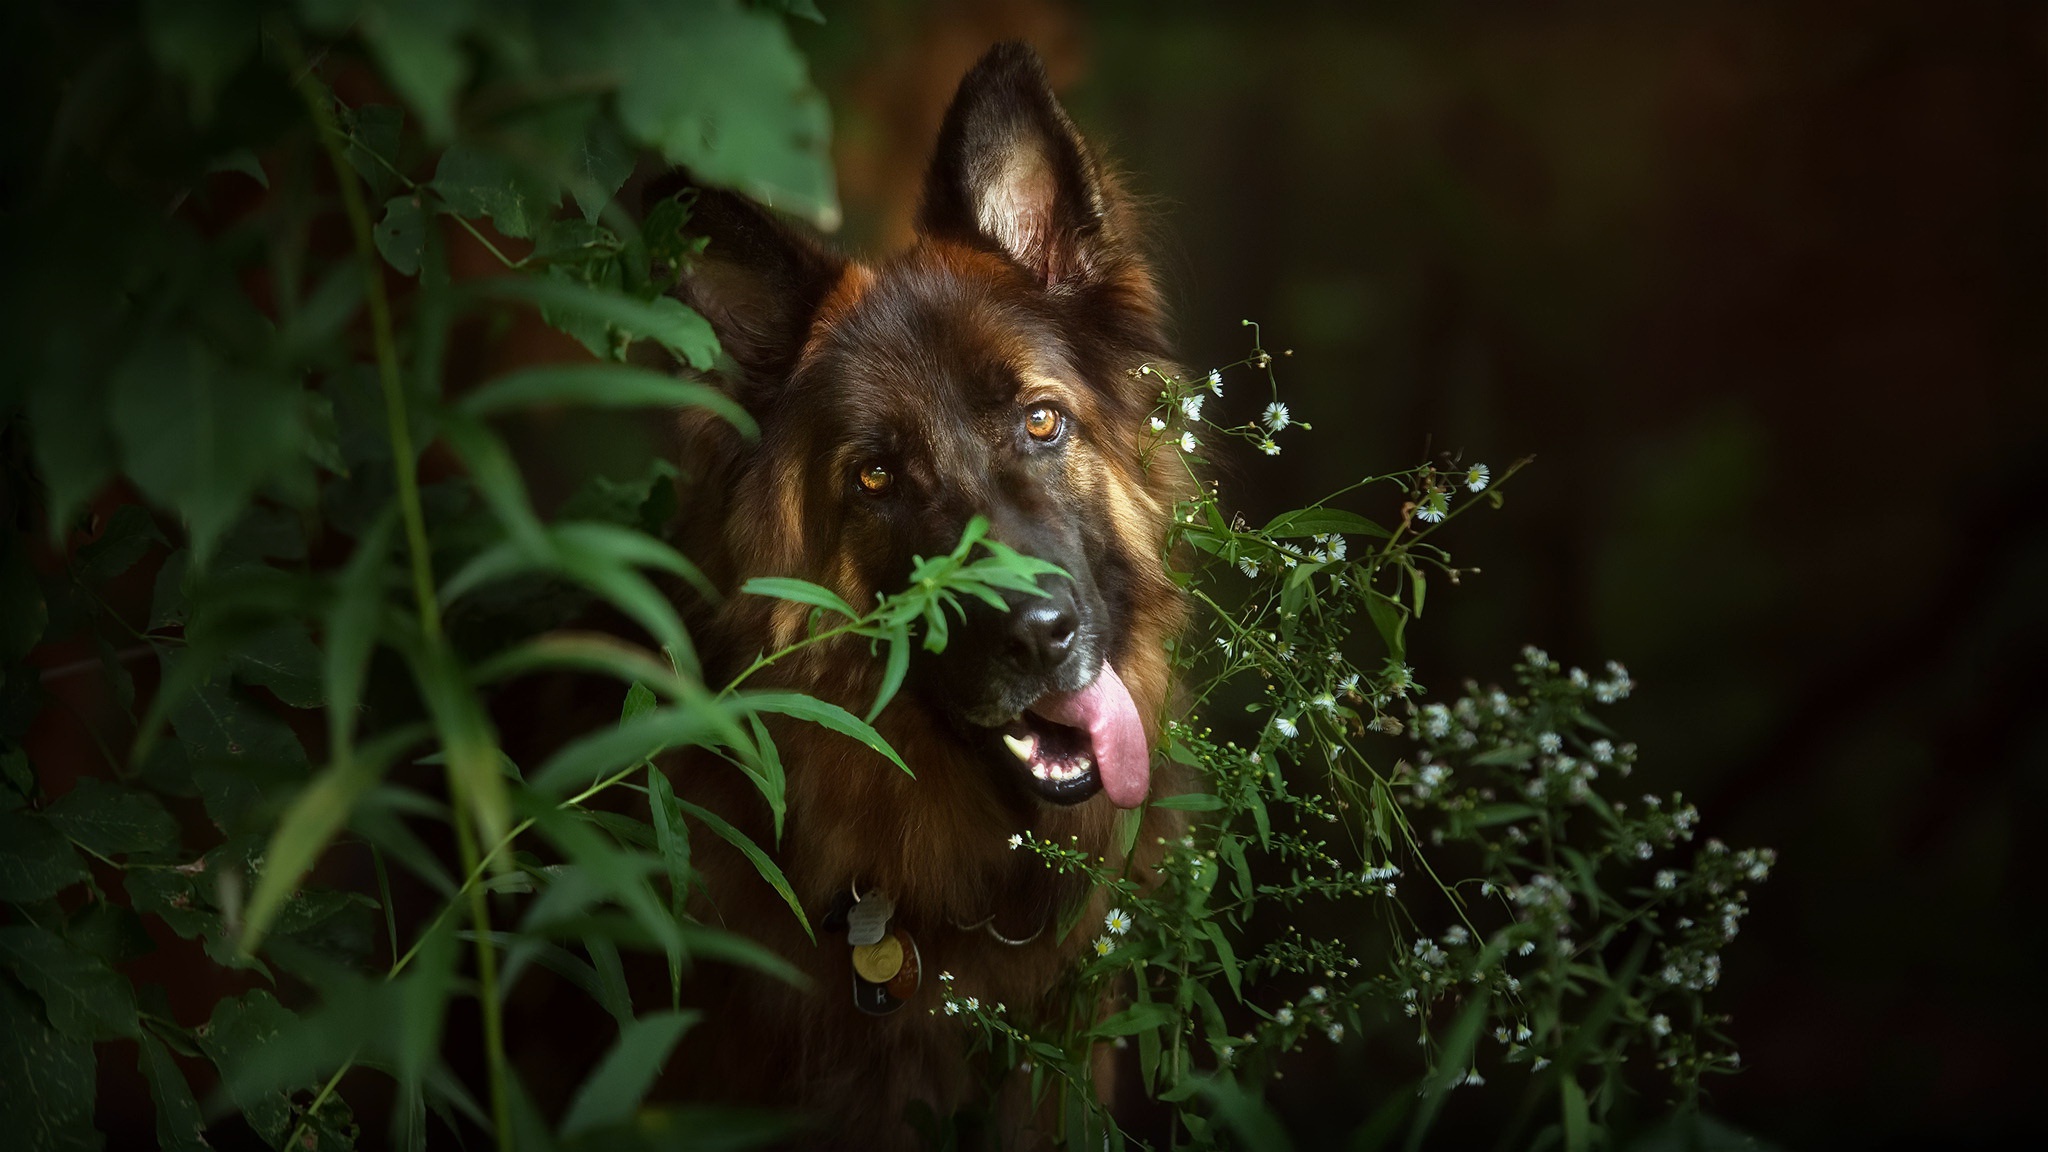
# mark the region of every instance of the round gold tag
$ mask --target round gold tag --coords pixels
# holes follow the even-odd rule
[[[904,956],[903,944],[892,933],[873,944],[857,946],[853,949],[853,964],[856,972],[864,979],[877,984],[887,983],[901,968]]]

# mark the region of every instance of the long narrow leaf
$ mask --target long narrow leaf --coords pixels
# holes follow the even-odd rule
[[[688,746],[709,747],[731,742],[736,738],[744,745],[744,736],[727,710],[729,702],[708,699],[653,711],[582,738],[561,749],[532,774],[531,787],[540,794],[555,798],[575,786],[586,785],[600,776],[637,763],[669,749]]]
[[[837,705],[798,693],[764,691],[740,693],[734,699],[748,711],[777,713],[812,722],[851,737],[887,759],[909,775],[916,775],[872,726]]]
[[[471,671],[475,683],[488,683],[539,670],[562,669],[607,674],[630,684],[639,683],[673,700],[683,693],[674,673],[645,649],[601,632],[557,631],[543,635],[482,662]]]
[[[623,1123],[632,1116],[685,1031],[700,1018],[701,1013],[669,1011],[643,1017],[623,1029],[616,1044],[580,1087],[561,1128],[564,1137],[571,1137],[600,1128]]]
[[[678,798],[676,802],[681,809],[701,822],[747,857],[764,880],[770,884],[789,906],[810,938],[815,942],[815,934],[801,903],[778,865],[750,839],[724,820],[708,810]]]
[[[709,370],[714,364],[720,347],[707,320],[670,297],[650,302],[561,280],[524,276],[505,276],[479,282],[476,290],[485,295],[525,302],[559,312],[569,312],[615,326],[631,334],[653,338],[698,370]]]
[[[720,416],[751,439],[759,430],[747,412],[716,388],[639,367],[616,364],[594,363],[590,364],[555,364],[521,369],[496,378],[462,399],[459,409],[467,414],[478,417],[522,407],[550,404],[566,404],[603,408],[659,407],[701,407]]]
[[[426,736],[426,725],[410,725],[373,740],[350,757],[335,761],[301,790],[283,814],[271,838],[262,869],[244,915],[241,950],[253,955],[273,919],[340,828],[346,824],[359,798],[376,783],[397,754]]]

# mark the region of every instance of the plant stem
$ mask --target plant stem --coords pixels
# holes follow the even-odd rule
[[[492,942],[488,895],[480,884],[470,884],[467,889],[470,916],[476,933],[474,944],[477,965],[478,993],[482,1014],[490,1085],[493,1125],[499,1152],[513,1152],[514,1140],[510,1122],[508,1070],[504,1052],[501,1002],[498,995],[495,947]],[[466,872],[474,872],[481,868],[467,806],[457,805],[454,820],[459,852]]]
[[[415,597],[424,634],[434,643],[441,637],[441,623],[416,473],[416,458],[397,359],[390,307],[368,212],[359,181],[349,166],[342,144],[346,138],[336,122],[326,94],[316,82],[295,43],[281,44],[293,81],[306,104],[334,172],[361,266],[391,445],[398,498],[408,540]]]

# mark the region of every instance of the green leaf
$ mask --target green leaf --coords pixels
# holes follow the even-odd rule
[[[43,999],[52,1026],[73,1039],[94,1041],[136,1036],[138,1027],[133,990],[128,981],[99,959],[44,928],[28,925],[0,926],[0,956],[17,979]]]
[[[0,902],[21,904],[49,898],[71,884],[87,880],[89,874],[63,833],[37,813],[25,811],[0,812]]]
[[[156,1131],[160,1149],[182,1152],[195,1152],[209,1146],[204,1136],[205,1122],[202,1112],[182,1071],[169,1051],[153,1034],[144,1031],[139,1039],[138,1062],[148,1085],[151,1098],[156,1110]]]
[[[815,944],[815,933],[800,902],[779,866],[747,836],[709,810],[676,798],[678,808],[701,822],[747,857],[758,873],[784,900]]]
[[[294,620],[275,626],[236,645],[230,666],[237,679],[267,688],[286,704],[299,708],[315,708],[325,702],[322,680],[322,654],[314,644],[306,627]]]
[[[777,713],[812,722],[853,738],[888,760],[910,776],[916,775],[880,734],[868,724],[837,705],[798,693],[766,691],[762,692],[742,692],[733,697],[741,706],[752,712]]]
[[[390,105],[363,105],[352,109],[342,109],[340,119],[349,131],[349,143],[345,154],[351,166],[367,185],[371,202],[389,198],[400,184],[396,174],[404,120],[404,109]]]
[[[375,647],[379,618],[385,603],[384,578],[397,521],[396,508],[383,513],[363,536],[336,580],[334,596],[326,614],[321,672],[328,697],[327,716],[331,757],[339,761],[348,759],[358,719],[357,708],[371,655]]]
[[[302,778],[310,763],[294,731],[279,718],[239,697],[222,678],[200,682],[171,709],[171,724],[193,762],[193,773],[210,816],[223,828],[232,832],[264,824],[290,784]],[[167,679],[174,677],[181,661],[166,660]]]
[[[78,578],[89,585],[97,585],[126,571],[147,552],[151,545],[165,543],[164,538],[145,508],[136,504],[124,504],[117,508],[95,539],[78,550],[76,572]]]
[[[631,174],[637,158],[633,150],[622,137],[612,116],[600,113],[591,117],[588,130],[575,158],[571,191],[587,222],[594,223]]]
[[[428,136],[436,142],[448,140],[455,134],[455,100],[468,77],[468,59],[459,41],[473,17],[468,0],[371,0],[362,15],[361,29],[387,79],[418,115]]]
[[[221,362],[193,336],[162,334],[146,339],[115,374],[109,412],[130,474],[149,497],[182,513],[190,527],[191,549],[202,565],[218,536],[241,515],[257,485],[303,453],[307,440],[301,390],[291,378],[263,375]]]
[[[286,808],[270,838],[264,864],[244,914],[241,950],[253,955],[274,918],[335,835],[348,822],[359,798],[376,784],[397,754],[426,736],[424,725],[409,725],[370,742],[346,759],[339,759],[314,778]]]
[[[1566,1152],[1586,1152],[1591,1146],[1591,1126],[1585,1092],[1568,1069],[1559,1077],[1560,1097],[1560,1108]]]
[[[588,895],[602,894],[615,901],[654,942],[670,955],[683,951],[683,939],[676,920],[657,899],[646,876],[661,865],[645,854],[618,849],[580,815],[555,808],[533,792],[518,793],[520,810],[574,865]],[[530,929],[558,922],[583,899],[555,898],[558,891],[570,892],[559,877],[543,899],[533,903],[526,926]]]
[[[719,344],[707,320],[672,297],[662,296],[648,302],[622,293],[577,284],[564,279],[504,276],[478,282],[473,289],[488,296],[536,305],[546,314],[579,316],[616,327],[630,338],[652,338],[698,370],[709,370],[717,360]]]
[[[175,852],[179,843],[179,829],[176,821],[153,795],[87,776],[46,811],[47,819],[72,840],[103,857],[134,852]]]
[[[456,936],[448,921],[437,921],[422,939],[413,963],[397,989],[395,1052],[398,1080],[408,1089],[418,1086],[438,1058],[448,1001],[455,984]]]
[[[1104,1039],[1131,1035],[1172,1024],[1177,1015],[1170,1004],[1154,1001],[1141,1001],[1097,1024],[1088,1034],[1093,1038]]]
[[[496,378],[462,399],[458,407],[467,414],[479,417],[517,408],[557,404],[604,408],[663,407],[673,408],[698,407],[714,412],[750,438],[758,435],[758,427],[744,409],[713,387],[642,368],[614,363],[544,365],[518,370]]]
[[[1185,811],[1215,811],[1225,807],[1222,799],[1214,794],[1194,792],[1154,798],[1149,802],[1152,808]]]
[[[97,1068],[92,1042],[67,1036],[48,1025],[34,999],[0,978],[0,1127],[8,1134],[11,1145],[25,1152],[93,1152],[102,1146],[103,1136],[92,1127]]]
[[[504,838],[510,823],[509,805],[497,742],[478,698],[457,664],[457,658],[443,644],[436,643],[407,655],[444,749],[452,791],[476,818],[478,838],[484,845],[495,845]]]
[[[453,213],[470,218],[488,217],[498,232],[509,237],[530,238],[543,226],[559,204],[561,192],[557,185],[507,158],[462,142],[450,146],[441,157],[432,186]]]
[[[1217,1120],[1237,1134],[1242,1147],[1257,1149],[1261,1152],[1290,1152],[1292,1146],[1284,1127],[1263,1102],[1226,1074],[1195,1079],[1199,1093],[1210,1100],[1215,1109]]]
[[[561,1126],[565,1138],[629,1120],[654,1082],[683,1033],[700,1018],[701,1013],[670,1011],[645,1016],[623,1029],[616,1043],[578,1091]]]
[[[144,8],[143,31],[152,55],[165,70],[179,75],[190,84],[195,118],[203,122],[209,119],[219,92],[229,79],[255,54],[261,40],[259,6],[246,0],[151,0]]]
[[[384,212],[373,232],[373,238],[379,252],[393,269],[406,276],[419,275],[427,234],[428,218],[418,193],[392,197],[386,203]]]
[[[672,700],[681,692],[674,672],[652,656],[646,648],[600,633],[557,631],[540,636],[489,659],[472,670],[472,679],[477,683],[488,683],[540,669],[567,669],[608,674],[644,690],[649,683]]]
[[[746,581],[741,588],[742,593],[772,597],[810,605],[832,611],[844,616],[849,620],[858,620],[861,615],[835,593],[820,585],[800,579],[785,577],[755,577]]]
[[[219,1068],[228,1093],[251,1127],[275,1148],[284,1140],[294,1112],[287,1092],[273,1088],[257,1089],[245,1087],[235,1074],[251,1055],[297,1023],[297,1016],[281,1006],[270,993],[257,989],[240,998],[225,998],[217,1002],[206,1027],[196,1032],[196,1038],[210,1060]]]
[[[1234,996],[1242,1001],[1240,964],[1222,926],[1212,919],[1202,922],[1202,929],[1214,947],[1218,961]]]
[[[1421,1101],[1412,1120],[1406,1146],[1409,1152],[1417,1151],[1449,1093],[1462,1079],[1471,1065],[1474,1050],[1490,1007],[1490,1000],[1483,995],[1472,999],[1447,1032],[1436,1056],[1436,1065],[1424,1079],[1421,1091]]]
[[[701,700],[669,708],[660,709],[623,721],[615,728],[602,730],[577,739],[556,752],[532,775],[531,788],[544,795],[558,796],[570,788],[586,786],[603,775],[650,758],[666,750],[686,746],[714,746],[722,742],[745,743],[724,702]]]
[[[863,719],[871,724],[895,697],[907,674],[912,648],[907,635],[896,635],[889,638],[883,676],[873,703]]]
[[[1390,537],[1388,530],[1361,516],[1340,510],[1321,508],[1311,508],[1286,512],[1276,517],[1259,531],[1263,535],[1274,537],[1298,537],[1325,534],[1360,535],[1384,539]]]
[[[1396,602],[1376,590],[1368,590],[1366,597],[1366,606],[1391,658],[1397,661],[1405,659],[1404,633],[1407,616],[1403,608]]]
[[[830,231],[839,219],[828,154],[830,118],[823,100],[810,84],[804,62],[779,17],[734,5],[681,7],[664,5],[645,8],[617,22],[610,56],[625,73],[616,102],[621,123],[638,142],[658,149],[669,162],[688,167],[699,180],[740,190],[766,205],[802,216]]]

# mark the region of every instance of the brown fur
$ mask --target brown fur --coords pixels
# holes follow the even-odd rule
[[[1173,451],[1145,454],[1157,387],[1135,369],[1165,362],[1158,288],[1135,249],[1125,200],[1058,108],[1029,49],[1002,45],[964,80],[932,165],[916,245],[877,265],[843,260],[764,212],[725,194],[700,192],[697,220],[712,241],[682,295],[712,320],[734,364],[722,379],[762,425],[757,443],[708,418],[685,418],[683,545],[727,591],[756,576],[802,576],[861,606],[903,583],[909,555],[949,549],[970,514],[989,516],[993,535],[1024,550],[1060,524],[1100,603],[1103,652],[1124,678],[1156,750],[1171,691],[1166,642],[1180,630],[1183,607],[1161,556],[1169,517],[1188,480]],[[1147,812],[1133,862],[1116,853],[1117,810],[1101,795],[1068,807],[1019,799],[984,753],[966,744],[944,708],[950,671],[914,676],[875,725],[916,773],[915,780],[851,740],[811,724],[771,724],[787,775],[787,825],[774,853],[814,923],[850,883],[888,892],[921,953],[926,977],[915,999],[888,1017],[865,1016],[852,1005],[847,941],[821,930],[815,945],[745,859],[700,827],[692,831],[712,919],[763,942],[808,974],[809,990],[743,975],[715,996],[704,1065],[687,1071],[698,1094],[813,1110],[822,1147],[909,1147],[906,1105],[920,1100],[942,1116],[978,1106],[963,1024],[937,1011],[940,971],[955,976],[955,990],[1032,1017],[1100,926],[1107,900],[1007,845],[1015,832],[1071,843],[1143,877],[1158,838],[1179,834],[1171,812]],[[695,611],[712,683],[805,636],[808,608],[735,593]],[[864,713],[881,675],[863,640],[812,645],[749,679],[748,687],[788,686]],[[776,844],[765,803],[737,770],[700,758],[670,766],[678,791],[724,814],[763,846]],[[1022,460],[1007,438],[1006,413],[1050,401],[1075,428],[1058,455]],[[845,481],[871,457],[901,470],[898,504],[866,503]],[[959,927],[989,919],[1010,938],[1078,912],[1077,927],[1016,947]],[[1033,1113],[1014,1086],[999,1109],[1006,1145],[1026,1138]],[[1178,790],[1155,768],[1153,795]]]

